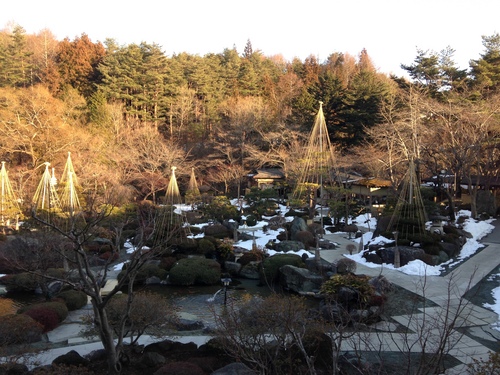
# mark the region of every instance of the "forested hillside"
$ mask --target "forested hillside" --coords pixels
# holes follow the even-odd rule
[[[113,39],[95,43],[84,34],[73,39],[56,40],[48,29],[29,36],[19,26],[0,32],[0,156],[6,163],[12,183],[23,199],[29,202],[41,174],[43,162],[50,162],[56,174],[62,172],[67,152],[71,153],[82,187],[128,200],[155,199],[165,189],[172,165],[176,167],[182,191],[194,166],[199,182],[223,193],[256,167],[279,167],[292,176],[303,142],[308,136],[321,100],[332,142],[336,148],[339,166],[356,170],[368,176],[388,178],[397,184],[407,168],[408,159],[417,160],[422,175],[444,170],[462,176],[498,176],[498,164],[500,57],[500,35],[483,37],[484,53],[471,62],[470,70],[460,70],[455,65],[451,47],[440,52],[418,51],[414,63],[404,67],[411,80],[378,72],[365,49],[356,56],[334,52],[323,62],[312,56],[304,60],[285,61],[279,56],[266,57],[248,42],[243,52],[230,48],[202,56],[186,54],[166,56],[159,45],[146,43],[119,46]]]

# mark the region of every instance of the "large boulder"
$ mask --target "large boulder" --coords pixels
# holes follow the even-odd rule
[[[156,352],[146,352],[141,355],[138,366],[139,366],[143,368],[157,368],[161,366],[166,363],[166,358],[162,355]]]
[[[398,246],[399,251],[400,255],[400,266],[404,266],[410,262],[418,259],[423,261],[425,254],[424,249],[407,246]],[[382,258],[382,262],[388,264],[394,264],[394,260],[396,247],[385,248],[378,251],[377,250],[377,254]]]
[[[300,241],[282,241],[275,244],[275,250],[279,252],[283,252],[285,253],[289,251],[293,251],[295,252],[304,249],[304,244]]]
[[[240,263],[236,262],[229,261],[225,261],[224,264],[224,268],[228,274],[229,273],[231,275],[238,275],[241,270],[242,266]]]
[[[85,367],[90,363],[89,360],[83,357],[77,352],[74,350],[69,351],[69,352],[54,359],[52,363],[55,364],[61,364],[69,366],[76,366],[74,367],[83,366]]]
[[[394,264],[394,260],[395,252],[396,247],[383,247],[377,248],[371,246],[369,250],[364,252],[362,256],[369,262],[379,264]],[[400,266],[403,266],[414,260],[422,260],[426,259],[425,251],[423,249],[407,246],[398,246],[399,251],[400,255]]]
[[[318,292],[323,282],[323,277],[305,268],[301,268],[290,265],[285,265],[279,269],[280,275],[280,282],[285,290],[290,290],[297,293],[301,294],[310,293],[314,293]]]
[[[293,240],[296,240],[296,234],[303,231],[307,231],[308,229],[306,221],[302,218],[296,216],[293,220],[291,224],[290,231],[291,236],[289,237]]]
[[[460,253],[462,246],[457,245],[459,244],[454,243],[440,242],[439,245],[443,252],[447,254],[448,259],[452,258],[456,256]]]
[[[259,270],[260,264],[262,262],[256,261],[252,261],[242,267],[239,273],[239,276],[245,278],[245,279],[258,280],[260,279],[260,274]]]
[[[285,217],[284,217],[280,215],[279,216],[275,216],[269,219],[268,224],[269,228],[273,230],[277,230],[280,228],[284,228],[287,222]]]

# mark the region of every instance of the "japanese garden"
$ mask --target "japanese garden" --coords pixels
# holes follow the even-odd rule
[[[0,373],[11,374],[232,374],[438,374],[448,370],[482,374],[486,368],[499,370],[497,333],[490,327],[497,316],[478,304],[477,287],[485,277],[466,267],[465,249],[474,236],[467,224],[485,225],[489,234],[498,215],[500,128],[500,35],[483,36],[484,53],[471,58],[469,70],[456,68],[451,46],[439,52],[417,50],[414,62],[402,66],[409,76],[398,77],[379,72],[365,49],[355,56],[334,51],[324,62],[312,56],[287,62],[280,56],[265,56],[248,41],[241,54],[235,47],[201,56],[184,53],[167,57],[156,43],[119,45],[113,40],[94,42],[86,35],[58,41],[49,30],[27,35],[20,25],[0,31],[0,216]],[[439,267],[439,275],[424,273],[414,278],[414,288],[390,276],[405,266]],[[55,343],[52,334],[78,316],[78,333]],[[457,355],[457,346],[480,342],[481,356]],[[68,351],[50,363],[38,364],[39,355],[62,347]],[[477,339],[471,326],[483,328],[495,340]],[[98,344],[98,349],[80,355],[75,348],[86,343]],[[203,343],[184,343],[179,337],[203,337]],[[481,312],[486,323],[466,323]],[[449,292],[444,300],[432,295],[437,289]],[[458,268],[468,271],[458,280]]]

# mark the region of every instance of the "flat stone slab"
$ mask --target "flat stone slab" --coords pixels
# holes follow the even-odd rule
[[[101,289],[101,295],[104,296],[108,295],[115,287],[118,283],[119,282],[115,279],[108,279],[106,282],[105,286]]]

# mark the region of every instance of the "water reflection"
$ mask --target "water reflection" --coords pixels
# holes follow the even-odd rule
[[[213,326],[214,322],[214,314],[219,314],[224,307],[225,292],[220,285],[209,286],[183,287],[160,285],[142,287],[141,290],[147,290],[160,295],[170,300],[174,305],[178,307],[181,318],[203,322],[205,326]],[[266,297],[271,293],[270,288],[258,286],[258,281],[252,280],[233,280],[235,281],[227,290],[227,299],[228,303],[233,303],[236,301],[248,300],[255,297]],[[216,293],[218,294],[213,298]]]

